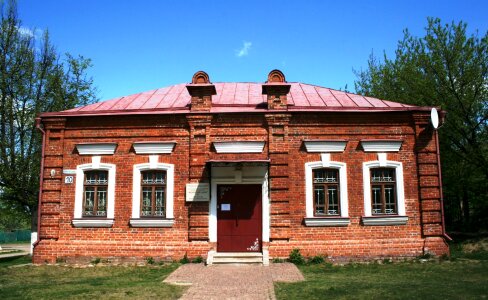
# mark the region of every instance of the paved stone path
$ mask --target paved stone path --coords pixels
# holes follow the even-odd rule
[[[304,280],[302,275],[295,265],[288,263],[276,263],[269,266],[255,265],[219,265],[205,266],[202,264],[187,264],[180,267],[166,278],[163,282],[174,284],[187,285],[191,285],[184,295],[179,299],[275,299],[273,281],[288,282],[295,282]]]
[[[0,251],[0,258],[15,257],[19,257],[24,256],[30,254],[30,244],[2,244],[1,247],[3,251]],[[22,252],[6,253],[10,250],[19,250]]]

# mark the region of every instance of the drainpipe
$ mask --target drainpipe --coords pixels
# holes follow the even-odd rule
[[[437,160],[439,179],[440,199],[442,223],[442,230],[443,236],[449,240],[450,241],[452,241],[452,239],[446,232],[445,226],[444,211],[443,187],[441,171],[440,151],[439,142],[438,132],[439,131],[435,130],[435,134],[437,151]]]
[[[40,171],[39,195],[38,198],[38,206],[37,210],[38,214],[37,219],[38,217],[37,228],[37,240],[33,245],[34,249],[40,241],[40,233],[41,211],[41,203],[42,195],[43,179],[45,148],[45,139],[46,133],[42,127],[41,120],[40,116],[34,120],[36,120],[36,127],[42,134],[41,162]]]

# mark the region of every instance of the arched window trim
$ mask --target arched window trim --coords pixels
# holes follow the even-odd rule
[[[174,222],[174,217],[173,213],[174,207],[174,165],[165,163],[143,163],[141,164],[137,164],[133,166],[133,183],[132,206],[132,211],[130,223],[132,227],[171,227]],[[141,172],[149,170],[159,170],[166,171],[166,215],[161,218],[156,218],[146,219],[140,217],[141,193]]]
[[[115,164],[100,163],[100,157],[92,157],[92,163],[78,165],[76,169],[75,203],[74,212],[73,226],[78,227],[109,227],[113,226],[115,198],[115,190],[116,168]],[[83,195],[85,175],[85,171],[91,171],[94,170],[104,170],[108,171],[107,205],[107,216],[102,218],[83,217],[82,213],[83,207]]]
[[[409,218],[406,215],[403,170],[403,163],[396,161],[380,161],[375,161],[363,162],[363,178],[364,200],[364,215],[362,219],[364,225],[405,225]],[[395,168],[397,199],[397,215],[372,215],[371,200],[371,193],[370,170],[373,168]]]
[[[334,161],[317,161],[313,162],[309,162],[305,164],[305,177],[306,185],[305,183],[306,206],[306,216],[304,220],[306,226],[347,226],[350,222],[348,214],[348,195],[347,172],[347,168],[346,163]],[[330,216],[318,217],[314,216],[313,195],[313,170],[323,168],[338,169],[339,173],[340,191],[339,193],[340,197],[340,216]]]

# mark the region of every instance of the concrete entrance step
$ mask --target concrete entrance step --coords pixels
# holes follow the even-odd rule
[[[263,264],[263,254],[256,252],[217,252],[213,254],[212,264]]]

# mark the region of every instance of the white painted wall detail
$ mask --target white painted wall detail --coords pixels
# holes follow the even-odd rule
[[[370,170],[370,168],[376,168],[382,166],[382,167],[395,168],[396,184],[397,194],[398,216],[406,216],[405,204],[404,187],[403,170],[403,166],[401,162],[393,161],[386,161],[383,166],[381,165],[380,161],[372,161],[363,163],[363,181],[365,213],[366,217],[372,217],[371,200]]]
[[[75,197],[75,201],[74,218],[78,219],[82,218],[83,202],[84,178],[84,172],[92,170],[104,170],[108,171],[108,179],[107,202],[107,219],[113,219],[114,217],[115,186],[116,174],[116,168],[115,164],[102,163],[94,157],[91,164],[86,164],[78,165],[76,169]],[[74,220],[72,224],[76,226],[76,221]],[[96,226],[96,221],[92,224]]]
[[[169,154],[173,152],[176,142],[170,141],[172,142],[137,142],[133,143],[133,147],[136,154]]]
[[[316,140],[312,141],[304,141],[305,147],[307,152],[342,152],[344,151],[347,144],[347,141],[343,141],[339,140],[338,141],[330,140]]]
[[[339,171],[340,197],[340,210],[341,212],[340,217],[347,218],[348,216],[348,205],[347,182],[347,170],[346,163],[339,162],[333,161],[328,161],[328,167],[340,170]],[[310,162],[305,164],[305,178],[306,182],[305,186],[306,202],[306,218],[314,218],[313,203],[313,169],[319,169],[324,167],[323,161],[317,161],[315,162]]]
[[[262,153],[265,143],[264,141],[233,141],[229,142],[225,141],[226,142],[213,142],[214,147],[217,153]]]
[[[270,230],[270,202],[268,192],[268,179],[267,166],[261,166],[257,167],[251,166],[248,167],[244,166],[242,170],[241,184],[262,184],[262,242],[269,242]],[[209,208],[210,212],[209,221],[209,242],[217,242],[217,185],[222,184],[236,184],[235,167],[231,166],[227,167],[212,167],[211,174],[212,174],[211,183],[211,198]]]
[[[87,143],[85,144],[77,144],[76,146],[77,150],[80,155],[113,155],[118,144],[114,143]]]
[[[362,142],[361,140],[361,145],[364,151],[367,152],[398,152],[400,149],[403,141],[401,140],[363,140]]]
[[[166,171],[166,219],[173,219],[174,201],[174,165],[165,163],[156,163],[155,165],[153,161],[153,164],[149,163],[138,164],[134,165],[133,170],[133,185],[132,208],[132,219],[140,219],[140,207],[141,203],[140,199],[141,191],[141,172],[148,170],[159,170]]]

